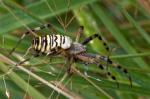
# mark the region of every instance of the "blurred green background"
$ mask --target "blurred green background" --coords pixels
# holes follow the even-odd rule
[[[68,98],[83,99],[107,99],[111,98],[118,99],[149,99],[150,95],[150,47],[150,28],[150,0],[0,0],[0,75],[0,99],[32,99],[64,99]],[[24,59],[25,54],[32,41],[33,35],[26,36],[12,55],[8,54],[18,41],[23,33],[29,30],[47,23],[51,23],[58,34],[68,35],[75,41],[76,32],[81,24],[84,26],[84,33],[79,41],[83,41],[87,37],[95,33],[100,33],[112,50],[111,52],[107,52],[101,42],[96,39],[86,46],[89,53],[99,54],[108,56],[109,54],[112,60],[117,63],[128,69],[130,75],[131,75],[133,83],[133,87],[131,88],[127,77],[121,72],[111,66],[108,68],[116,77],[120,85],[118,89],[116,86],[116,82],[106,77],[104,73],[108,70],[101,71],[96,65],[91,65],[86,66],[81,63],[75,63],[74,65],[81,73],[81,74],[76,71],[74,73],[71,77],[67,75],[66,70],[67,66],[64,66],[65,58],[57,57],[42,57],[34,58],[27,62],[20,68],[14,67],[14,64]],[[38,35],[54,34],[49,29],[45,29],[38,32]],[[89,77],[82,75],[85,71],[89,76]],[[33,56],[30,53],[25,58]],[[41,79],[48,82],[47,83],[41,82]]]

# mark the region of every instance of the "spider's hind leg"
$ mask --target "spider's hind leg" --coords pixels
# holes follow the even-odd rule
[[[129,74],[127,69],[122,67],[122,66],[115,63],[112,63],[113,66],[117,68],[121,71],[126,75],[127,75],[128,78],[130,82],[130,86],[132,87],[132,80],[130,75]]]
[[[112,74],[112,73],[108,71],[107,73],[106,71],[106,75],[116,82],[117,86],[117,88],[119,88],[119,84],[115,76],[113,75]],[[104,66],[101,64],[96,65],[102,70],[104,70]]]
[[[109,64],[123,72],[128,78],[130,82],[130,86],[132,87],[132,80],[130,75],[129,74],[127,69],[116,63],[115,63],[110,59],[104,56],[101,56],[100,59],[107,62]]]

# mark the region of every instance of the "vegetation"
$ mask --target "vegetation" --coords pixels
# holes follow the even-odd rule
[[[107,99],[111,98],[118,99],[148,99],[150,96],[150,59],[150,37],[149,33],[150,19],[150,5],[148,4],[149,0],[0,0],[0,75],[0,98],[3,99],[31,99],[31,97],[34,99],[56,99],[54,98],[63,99],[69,98],[80,99]],[[96,39],[87,45],[88,52],[98,54],[109,56],[113,61],[128,69],[129,73],[132,78],[133,85],[131,89],[130,83],[124,74],[111,66],[111,65],[103,71],[95,65],[90,64],[86,66],[81,63],[74,63],[72,67],[74,73],[72,76],[68,76],[66,71],[67,67],[65,65],[65,58],[59,57],[53,57],[43,56],[32,59],[16,67],[15,64],[29,57],[32,57],[32,54],[25,55],[32,41],[33,35],[31,34],[23,39],[21,43],[11,55],[9,53],[19,40],[22,34],[31,29],[46,23],[52,23],[57,33],[70,36],[75,41],[76,32],[81,24],[84,26],[84,33],[79,41],[83,40],[87,37],[95,33],[99,33],[107,42],[107,43],[112,50],[111,52],[107,52],[99,40]],[[105,72],[109,70],[117,77],[120,87],[116,87],[116,82],[106,77]],[[38,32],[37,35],[53,34],[51,30],[45,29]],[[83,74],[86,72],[88,76]]]

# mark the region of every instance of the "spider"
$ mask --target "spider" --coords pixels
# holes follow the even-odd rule
[[[132,80],[126,68],[124,68],[120,65],[115,63],[106,56],[104,56],[97,54],[88,53],[85,45],[87,44],[94,39],[97,38],[102,42],[105,47],[105,48],[108,52],[110,50],[109,48],[102,38],[98,33],[92,35],[85,39],[83,42],[79,43],[78,41],[80,37],[84,30],[84,26],[80,26],[77,32],[76,39],[76,40],[74,43],[72,40],[69,36],[59,35],[51,34],[53,35],[47,35],[34,37],[32,41],[31,45],[28,50],[36,57],[43,55],[51,56],[52,55],[60,55],[66,58],[69,63],[69,65],[67,71],[70,72],[71,68],[71,64],[75,62],[84,62],[90,64],[96,64],[98,67],[99,68],[103,70],[104,69],[104,65],[101,64],[101,62],[106,62],[107,64],[112,66],[118,69],[124,73],[125,74],[126,74],[130,82],[130,86],[132,87]],[[20,43],[25,36],[32,32],[36,32],[45,28],[52,28],[52,25],[50,24],[46,24],[26,32],[25,32],[10,53],[11,54]],[[119,87],[119,83],[118,83],[116,78],[112,73],[108,71],[106,74],[107,74],[107,76],[111,77],[112,80],[116,81],[117,85],[117,87]],[[30,60],[30,57],[29,59],[25,59],[25,60],[18,63],[19,64],[21,64],[25,62],[26,61]]]

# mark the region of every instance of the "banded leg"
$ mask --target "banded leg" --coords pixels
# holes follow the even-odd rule
[[[14,52],[17,47],[21,42],[24,38],[24,37],[28,35],[28,34],[33,32],[33,33],[46,28],[52,28],[52,25],[50,24],[44,24],[46,25],[41,25],[43,26],[37,27],[35,28],[30,31],[25,32],[21,37],[15,46],[10,52],[9,55],[10,55]],[[34,34],[34,36],[35,36],[35,35]]]
[[[116,82],[117,86],[117,88],[119,88],[119,84],[115,76],[111,74],[112,73],[108,71],[107,73],[106,73],[108,77],[109,77]],[[99,64],[98,66],[101,70],[105,70],[104,69],[103,65]]]
[[[82,26],[80,26],[76,34],[76,42],[78,42],[81,36],[82,33],[83,35],[84,27]]]
[[[81,44],[86,45],[87,44],[94,39],[97,38],[101,41],[102,41],[103,45],[104,45],[106,50],[109,51],[110,51],[110,50],[107,44],[106,45],[106,41],[105,43],[104,41],[100,35],[99,34],[95,34],[93,35],[92,35],[85,39]]]
[[[112,63],[112,59],[111,61],[108,57],[102,56],[101,55],[100,60],[101,60],[105,61],[109,64],[123,72],[128,78],[130,82],[130,86],[132,87],[132,80],[130,75],[129,74],[127,69],[122,67],[122,66],[113,62]]]
[[[107,59],[109,59],[109,54],[110,56],[111,51],[109,47],[99,34],[95,34],[93,35],[92,35],[85,39],[82,43],[83,45],[87,44],[94,39],[97,38],[101,41],[102,41],[103,44],[106,50],[107,51],[108,51]],[[106,66],[107,68],[108,70],[108,61]]]
[[[127,75],[128,78],[130,82],[130,86],[132,87],[132,80],[130,75],[129,74],[127,69],[122,67],[122,66],[115,63],[113,63],[109,58],[109,64],[112,64],[112,66],[117,68],[121,71],[126,75]]]

